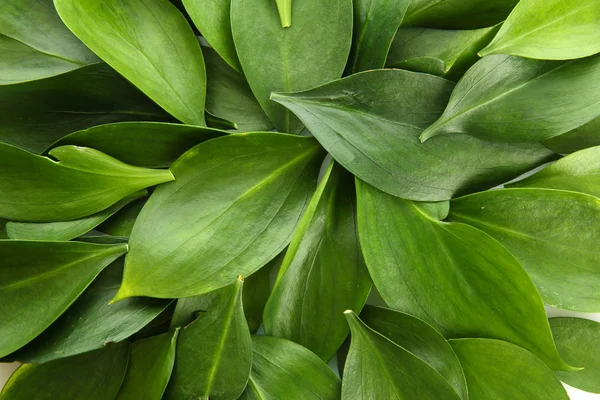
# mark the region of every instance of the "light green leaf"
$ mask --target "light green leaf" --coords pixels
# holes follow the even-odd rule
[[[497,240],[516,257],[529,274],[536,285],[546,305],[553,307],[585,312],[600,312],[600,265],[598,261],[600,254],[600,199],[591,196],[568,191],[530,188],[516,188],[490,191],[470,195],[453,200],[451,206],[450,218],[454,221],[464,222],[484,231]]]
[[[434,136],[451,133],[463,133],[492,140],[503,141],[545,140],[570,131],[586,123],[600,115],[600,102],[595,94],[600,90],[600,56],[566,62],[535,60],[503,55],[493,55],[484,58],[475,64],[458,83],[442,116],[433,124],[423,132],[420,138],[424,141]]]
[[[586,319],[576,318],[551,318],[549,321],[558,350],[567,362],[583,368],[582,370],[566,372],[567,371],[559,371],[555,372],[556,376],[561,380],[569,385],[588,392],[596,393],[600,393],[600,344],[598,340],[600,337],[600,323]]]
[[[231,17],[233,35],[238,55],[246,78],[255,96],[279,132],[298,133],[302,130],[302,124],[282,106],[269,100],[272,91],[292,91],[303,90],[338,78],[342,75],[347,61],[352,39],[352,2],[348,0],[295,0],[293,4],[294,23],[291,27],[282,29],[277,11],[272,0],[232,0]]]
[[[203,127],[169,123],[147,122],[125,122],[119,123],[102,125],[69,134],[50,146],[49,150],[56,147],[67,145],[74,145],[92,148],[103,152],[128,164],[152,168],[168,167],[180,156],[186,151],[203,141],[228,134],[226,131]]]
[[[342,400],[396,399],[414,399],[419,398],[445,400],[457,400],[461,398],[444,378],[428,364],[407,350],[366,326],[352,311],[346,311],[345,314],[352,333],[352,340],[344,369],[342,385]]]
[[[0,394],[0,400],[59,400],[66,399],[105,400],[113,400],[118,392],[126,372],[129,355],[129,343],[125,341],[105,348],[75,356],[58,360],[43,364],[25,364],[18,368],[11,377]]]
[[[411,0],[353,0],[354,18],[353,45],[349,62],[352,73],[374,69],[380,69],[384,67],[390,46],[409,6]]]
[[[513,10],[492,42],[481,52],[482,56],[492,54],[508,54],[537,59],[565,60],[586,57],[600,52],[600,2],[592,0],[521,0]]]
[[[168,115],[117,73],[104,64],[94,64],[63,74],[45,79],[12,85],[0,86],[0,141],[40,154],[50,145],[68,133],[102,124],[123,121],[142,121],[146,120],[163,121],[172,119]]]
[[[125,376],[123,383],[115,400],[161,400],[163,394],[171,376],[175,358],[178,331],[156,335],[132,343],[131,347],[129,364]]]
[[[463,223],[446,223],[433,218],[420,204],[388,195],[362,182],[357,180],[358,223],[361,248],[374,283],[386,303],[392,308],[418,317],[431,324],[447,338],[468,337],[483,337],[505,340],[528,349],[541,358],[553,369],[570,369],[558,355],[554,345],[541,299],[532,281],[514,257],[497,242],[483,232]]]
[[[322,359],[327,362],[341,345],[349,332],[343,313],[347,308],[360,312],[370,291],[371,282],[359,248],[355,216],[356,205],[355,200],[354,177],[332,161],[296,230],[281,266],[277,280],[265,309],[264,318],[265,335],[289,339],[309,349]]]
[[[440,374],[463,400],[468,398],[465,378],[459,361],[447,341],[432,327],[423,321],[413,316],[388,309],[367,305],[360,315],[363,322],[368,326],[407,351],[413,354]]]
[[[0,258],[2,262],[0,270],[0,318],[3,322],[0,326],[0,358],[20,348],[36,337],[56,320],[77,298],[100,272],[104,268],[127,251],[127,245],[101,245],[73,242],[40,242],[0,240]]]
[[[259,328],[262,323],[264,309],[271,293],[270,272],[275,265],[281,264],[282,257],[278,256],[270,262],[248,277],[244,280],[243,301],[244,312],[251,333],[255,333]]]
[[[292,0],[275,0],[276,2],[279,13],[282,28],[287,28],[291,26],[292,4]]]
[[[252,343],[242,304],[242,293],[243,279],[240,275],[233,284],[218,290],[212,297],[204,310],[199,310],[200,316],[194,322],[182,329],[178,343],[173,375],[166,390],[165,400],[187,400],[192,398],[218,400],[236,399],[243,391],[247,383],[252,364]]]
[[[600,117],[597,117],[589,122],[573,130],[545,141],[543,145],[556,152],[562,154],[566,154],[587,148],[600,145]]]
[[[206,89],[206,76],[201,49],[193,31],[179,10],[167,0],[129,0],[125,3],[121,0],[53,0],[60,16],[70,30],[101,58],[135,85],[164,109],[182,122],[195,125],[205,125],[204,113]]]
[[[73,70],[99,61],[96,55],[78,40],[64,25],[57,14],[52,1],[20,0],[3,0],[0,4],[0,59],[0,85],[11,84],[45,78]]]
[[[462,364],[469,389],[469,400],[568,400],[569,398],[564,388],[554,376],[552,372],[542,361],[526,350],[513,344],[497,340],[483,339],[457,339],[449,341]]]
[[[154,170],[128,165],[94,149],[74,146],[63,146],[52,149],[48,154],[60,161],[57,162],[45,157],[37,156],[12,146],[0,143],[0,173],[3,178],[0,182],[0,192],[4,194],[0,208],[0,217],[18,221],[43,222],[66,221],[85,217],[103,210],[120,200],[144,188],[173,180],[173,176],[169,170]]]
[[[362,180],[386,192],[400,197],[426,201],[446,200],[458,194],[489,187],[505,182],[550,159],[551,153],[540,144],[532,143],[507,144],[482,141],[467,135],[452,135],[421,144],[418,139],[419,134],[440,115],[448,100],[453,84],[446,80],[433,76],[398,70],[378,70],[356,74],[305,92],[273,95],[274,100],[286,106],[300,117],[310,131],[339,163]]]
[[[126,260],[124,281],[116,299],[144,295],[169,298],[199,295],[227,285],[237,274],[250,275],[280,253],[290,240],[294,228],[313,191],[323,155],[322,149],[314,139],[274,133],[252,133],[220,137],[203,143],[189,150],[173,164],[171,170],[178,180],[172,184],[162,185],[157,188],[138,217],[130,238],[131,254]]]
[[[253,358],[251,375],[246,388],[239,400],[279,400],[283,399],[306,400],[340,400],[340,380],[327,365],[309,350],[291,341],[267,336],[252,336],[252,342]]]
[[[123,341],[143,328],[162,312],[170,303],[170,301],[147,298],[136,298],[113,304],[108,304],[117,291],[122,277],[123,262],[118,260],[104,270],[63,315],[41,334],[26,346],[5,359],[13,361],[43,363],[59,358],[67,357],[103,347],[108,343]]]

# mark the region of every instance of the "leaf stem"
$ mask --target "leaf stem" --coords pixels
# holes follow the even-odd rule
[[[290,27],[292,22],[292,9],[291,11],[292,4],[292,0],[276,0],[277,7],[280,15],[281,24],[283,28]]]

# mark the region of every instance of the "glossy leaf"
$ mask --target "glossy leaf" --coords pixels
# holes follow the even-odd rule
[[[70,221],[41,223],[29,222],[8,222],[6,227],[9,239],[32,240],[67,241],[82,235],[91,230],[117,212],[126,205],[137,199],[147,196],[147,191],[145,190],[133,194],[124,198],[108,208],[90,216]]]
[[[447,341],[429,325],[416,317],[389,309],[371,306],[366,306],[360,315],[363,322],[369,327],[420,359],[440,374],[463,400],[468,398],[465,378],[459,361]]]
[[[467,135],[440,137],[421,145],[417,136],[440,115],[454,86],[446,80],[433,76],[398,70],[380,70],[356,74],[305,92],[273,95],[274,100],[289,108],[300,117],[310,131],[339,163],[359,178],[384,191],[400,197],[426,201],[447,200],[458,193],[472,191],[500,184],[550,159],[551,155],[542,145],[531,143],[510,144],[486,142]]]
[[[424,28],[402,28],[398,30],[391,45],[386,63],[386,67],[404,69],[419,72],[423,72],[447,78],[453,80],[458,80],[479,58],[476,53],[487,45],[497,31],[499,27],[489,27],[475,30],[443,30]]]
[[[52,148],[67,145],[74,145],[92,148],[103,152],[126,163],[139,166],[155,168],[168,167],[187,150],[204,141],[227,134],[227,132],[211,128],[169,123],[145,122],[126,122],[102,125],[69,134],[50,146]]]
[[[582,370],[566,372],[567,371],[559,371],[555,372],[558,378],[569,385],[588,392],[596,393],[600,393],[600,323],[586,319],[576,318],[551,318],[549,321],[558,350],[567,362],[583,368]]]
[[[207,93],[206,108],[211,114],[234,122],[238,131],[268,131],[272,129],[273,125],[254,96],[244,76],[225,63],[215,51],[208,47],[203,47],[207,73]]]
[[[252,364],[252,370],[248,384],[239,400],[278,400],[283,399],[306,400],[339,400],[341,385],[339,379],[327,365],[309,350],[291,341],[267,336],[252,336],[253,359]]]
[[[223,287],[239,274],[250,275],[280,253],[289,241],[293,230],[314,188],[323,153],[315,139],[274,133],[254,133],[221,137],[202,143],[187,152],[173,164],[171,170],[177,179],[173,184],[161,185],[152,195],[136,221],[130,240],[131,253],[126,260],[124,281],[116,298],[144,295],[169,298],[198,295]]]
[[[390,46],[409,6],[411,0],[353,0],[354,12],[353,44],[349,62],[353,73],[372,69],[379,69],[384,67]]]
[[[169,305],[171,301],[146,298],[133,298],[114,304],[108,304],[117,291],[122,277],[123,261],[117,261],[105,269],[90,286],[57,321],[25,347],[7,357],[7,359],[24,362],[41,363],[82,353],[102,347],[109,343],[119,342],[125,340],[148,324],[156,317]]]
[[[269,100],[271,92],[278,91],[288,92],[306,89],[339,78],[344,70],[351,45],[352,29],[352,4],[350,0],[294,0],[293,7],[294,22],[291,27],[282,29],[277,11],[272,0],[232,0],[231,17],[232,30],[236,48],[246,78],[255,96],[279,132],[298,133],[302,130],[302,124],[282,106]]]
[[[432,210],[416,203],[390,196],[358,180],[357,189],[359,238],[364,257],[374,283],[386,303],[392,308],[418,317],[429,323],[447,338],[466,337],[484,337],[505,340],[529,349],[554,369],[569,369],[558,354],[553,342],[541,299],[532,281],[514,257],[497,242],[483,232],[463,223],[447,223],[438,220],[433,212],[439,213],[440,203]]]
[[[146,187],[174,180],[173,175],[167,170],[155,170],[127,165],[94,149],[74,146],[64,146],[52,149],[48,154],[59,160],[58,162],[46,157],[37,156],[12,146],[0,143],[0,172],[3,178],[0,182],[0,190],[3,194],[3,203],[0,207],[0,216],[12,220],[38,222],[64,221],[81,218],[101,211],[122,199]]]
[[[259,328],[262,323],[264,309],[271,293],[270,274],[272,267],[281,263],[281,256],[278,256],[266,265],[245,279],[244,283],[243,298],[243,304],[245,316],[251,333],[255,333]]]
[[[597,117],[589,122],[573,130],[559,136],[550,139],[544,142],[546,146],[557,153],[566,154],[587,148],[600,145],[600,117]]]
[[[11,84],[45,78],[73,70],[99,61],[99,59],[68,30],[60,19],[51,1],[21,0],[3,0],[0,4],[0,59],[0,85]]]
[[[552,372],[542,361],[526,350],[510,343],[487,339],[458,339],[449,341],[462,364],[469,389],[469,400],[503,400],[507,399],[518,400],[566,400],[570,398],[561,384],[554,376]]]
[[[161,400],[163,394],[171,376],[175,358],[178,331],[156,335],[132,343],[129,362],[123,383],[115,400]]]
[[[182,122],[195,125],[205,125],[204,113],[206,88],[206,76],[202,54],[198,41],[186,20],[176,7],[166,0],[128,0],[126,3],[120,0],[53,0],[60,16],[70,30],[101,58],[135,85],[164,109]]]
[[[109,400],[114,399],[120,387],[127,368],[129,353],[129,345],[127,341],[98,350],[43,364],[25,364],[15,371],[0,394],[0,400],[49,400],[66,399]]]
[[[242,304],[242,293],[243,279],[240,275],[233,284],[219,290],[213,297],[210,305],[200,312],[198,319],[182,329],[178,343],[173,374],[165,395],[165,399],[184,400],[193,398],[217,400],[236,399],[243,391],[247,383],[252,364],[252,343]]]
[[[98,227],[98,230],[114,237],[123,237],[128,238],[130,235],[136,220],[147,200],[148,199],[143,199],[134,202],[126,206]]]
[[[142,121],[146,120],[165,121],[171,118],[128,82],[105,64],[94,64],[63,74],[41,80],[12,85],[0,86],[0,141],[20,147],[33,152],[40,153],[57,140],[69,133],[96,125],[122,121]]]
[[[447,399],[456,400],[460,399],[457,393],[440,374],[417,356],[368,327],[351,311],[345,312],[352,334],[352,339],[343,374],[342,389],[342,400],[390,399],[403,399],[422,398],[443,400]]]
[[[523,188],[488,191],[466,196],[452,201],[450,218],[455,221],[465,222],[482,230],[497,240],[516,257],[527,271],[536,285],[546,305],[575,311],[592,312],[600,312],[600,266],[598,262],[600,251],[598,244],[600,237],[600,199],[588,195],[559,190]]]
[[[122,255],[127,251],[127,245],[100,245],[72,242],[39,242],[0,240],[0,258],[2,262],[0,269],[0,318],[3,322],[0,326],[0,358],[20,348],[33,339],[49,326],[70,306],[100,272],[111,262]]]
[[[264,328],[267,335],[289,339],[309,349],[325,361],[329,360],[341,345],[349,332],[343,313],[347,308],[360,312],[370,291],[371,282],[359,248],[355,215],[356,206],[353,177],[337,164],[331,163],[296,230],[281,266],[277,280],[265,309],[264,317]]]
[[[562,0],[521,0],[513,10],[492,42],[481,52],[482,56],[490,54],[510,54],[529,58],[544,59],[565,60],[586,57],[600,52],[600,2],[593,0],[566,1]]]
[[[420,135],[423,141],[433,136],[451,133],[464,133],[487,139],[502,141],[545,140],[563,134],[584,124],[600,115],[600,103],[595,95],[600,88],[600,56],[571,61],[567,63],[537,60],[501,55],[493,55],[484,58],[475,64],[458,83],[442,116]]]

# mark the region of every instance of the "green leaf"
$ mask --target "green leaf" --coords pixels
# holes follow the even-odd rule
[[[165,121],[171,118],[117,73],[104,64],[94,64],[63,74],[41,80],[12,85],[0,86],[0,141],[20,147],[33,152],[40,153],[57,140],[69,133],[101,124],[123,121],[141,121],[146,120]]]
[[[356,205],[353,177],[332,161],[297,228],[280,268],[278,277],[264,312],[264,327],[266,335],[289,339],[304,346],[326,362],[331,358],[350,332],[343,314],[344,310],[351,309],[360,312],[369,294],[371,282],[359,248],[355,216]]]
[[[132,343],[131,347],[129,364],[125,376],[123,383],[115,400],[161,400],[163,394],[171,376],[175,358],[178,331],[156,335]]]
[[[553,151],[562,154],[566,154],[587,148],[600,145],[600,117],[597,117],[589,122],[573,130],[561,135],[545,141],[543,144]]]
[[[554,345],[541,299],[532,281],[514,257],[497,242],[483,232],[463,223],[445,223],[434,218],[419,204],[388,195],[362,182],[357,180],[358,224],[361,248],[374,283],[386,303],[392,308],[418,317],[431,324],[447,338],[468,337],[484,337],[505,340],[528,349],[541,358],[553,369],[569,369],[559,356]]]
[[[206,109],[213,115],[235,122],[238,131],[268,131],[273,129],[273,125],[254,96],[244,76],[226,64],[214,50],[208,47],[203,47],[207,73],[207,92]]]
[[[438,332],[425,322],[413,316],[385,308],[366,306],[360,315],[363,322],[369,327],[376,331],[407,351],[411,353],[427,364],[441,375],[462,399],[467,399],[467,388],[465,378],[459,361],[449,344]]]
[[[185,8],[195,25],[201,33],[203,37],[226,63],[236,71],[241,73],[242,71],[236,52],[231,30],[231,20],[230,16],[231,0],[202,1],[194,0],[183,0],[182,2]],[[204,53],[207,48],[203,48]]]
[[[413,0],[408,10],[403,22],[402,26],[415,26],[442,29],[469,29],[482,28],[494,25],[506,19],[519,0]]]
[[[499,26],[491,27],[473,30],[443,30],[424,28],[402,28],[398,30],[391,45],[385,67],[403,69],[432,74],[454,80],[458,80],[479,58],[476,53],[487,45],[498,30]]]
[[[117,291],[122,277],[123,262],[119,260],[108,267],[100,274],[88,288],[57,321],[25,347],[7,357],[7,359],[23,362],[44,363],[57,358],[67,357],[103,347],[108,343],[123,341],[140,330],[154,319],[169,305],[171,301],[146,298],[136,298],[113,304],[108,304]]]
[[[352,4],[350,0],[295,0],[293,5],[294,25],[283,30],[272,0],[232,0],[231,17],[233,35],[238,55],[246,78],[255,96],[279,132],[298,133],[302,130],[302,124],[282,106],[269,100],[272,91],[292,91],[303,90],[339,78],[343,73],[351,46],[352,30]]]
[[[482,192],[452,200],[450,216],[451,220],[467,223],[485,232],[500,242],[507,250],[511,252],[526,270],[536,285],[546,305],[553,307],[585,312],[600,312],[600,266],[598,259],[600,252],[598,245],[600,238],[600,199],[591,196],[568,191],[530,188],[517,188]]]
[[[199,44],[191,28],[179,10],[167,0],[128,0],[126,4],[120,0],[53,0],[60,16],[70,30],[101,58],[135,85],[170,114],[185,123],[195,125],[205,125],[204,113],[206,89],[206,76],[202,54]]]
[[[74,220],[68,221],[42,223],[28,222],[8,222],[6,227],[9,239],[30,240],[67,241],[82,235],[93,229],[128,204],[137,199],[147,196],[147,191],[143,190],[126,197],[108,208],[90,216]]]
[[[460,360],[467,380],[470,400],[568,400],[569,398],[564,388],[554,376],[552,372],[542,361],[526,350],[510,343],[487,339],[457,339],[449,341]]]
[[[561,159],[553,163],[548,167],[520,181],[507,185],[509,187],[520,187],[543,188],[567,190],[576,192],[585,193],[600,198],[600,146],[598,146],[576,152]],[[582,218],[576,217],[575,221]]]
[[[99,61],[99,59],[68,30],[60,19],[51,1],[21,0],[3,0],[0,4],[0,59],[0,85],[11,84],[45,78],[73,70]]]
[[[586,319],[576,318],[551,318],[549,321],[558,350],[567,362],[577,366],[583,367],[583,369],[578,371],[559,371],[555,372],[556,376],[562,381],[572,386],[585,391],[595,393],[600,393],[600,346],[598,339],[600,336],[600,323]]]
[[[210,304],[193,323],[182,329],[178,343],[173,375],[165,394],[166,400],[185,400],[195,398],[217,400],[236,399],[243,391],[247,383],[252,364],[252,343],[242,304],[242,293],[243,279],[240,275],[233,284],[218,290],[212,297]]]
[[[446,200],[460,193],[490,187],[507,181],[550,159],[551,153],[540,144],[530,143],[508,144],[482,141],[467,135],[452,135],[421,144],[418,139],[419,134],[441,114],[453,87],[452,83],[438,77],[399,70],[379,70],[356,74],[305,92],[272,95],[275,100],[295,112],[325,148],[342,166],[364,181],[388,193],[405,198],[431,201]]]
[[[380,69],[384,67],[390,46],[409,6],[411,0],[353,0],[354,12],[353,46],[349,61],[352,73],[374,69]]]
[[[586,57],[600,52],[600,2],[593,0],[563,1],[565,0],[521,0],[513,10],[492,42],[481,52],[482,56],[492,54],[510,54],[529,58],[542,59],[565,60]]]
[[[245,316],[251,333],[255,333],[259,328],[262,323],[264,309],[271,293],[270,277],[270,273],[273,267],[282,263],[280,255],[254,273],[245,279],[243,294],[243,304]]]
[[[239,400],[279,400],[283,399],[306,400],[336,400],[340,399],[341,384],[339,379],[333,372],[322,360],[307,349],[291,341],[267,336],[252,336],[252,343],[253,357],[251,374],[246,388]]]
[[[0,394],[0,400],[46,400],[69,399],[104,400],[113,400],[118,392],[126,372],[129,355],[129,343],[125,341],[105,348],[75,356],[58,360],[43,364],[25,364],[18,368],[13,374]]]
[[[277,5],[278,10],[282,27],[287,28],[291,26],[292,16],[292,0],[275,0]]]
[[[0,318],[3,322],[0,326],[0,357],[7,355],[28,343],[54,322],[77,298],[100,272],[111,262],[127,252],[127,245],[101,245],[73,242],[40,242],[0,240],[0,258],[3,262],[0,271]]]
[[[434,136],[450,133],[464,133],[487,139],[501,141],[545,140],[570,131],[586,123],[600,115],[600,103],[595,95],[600,89],[600,56],[566,62],[535,60],[503,55],[493,55],[484,58],[475,64],[458,83],[442,116],[433,124],[423,132],[420,138],[424,141]]]
[[[252,274],[282,251],[289,241],[293,230],[314,189],[318,172],[323,156],[323,151],[314,139],[274,133],[252,133],[220,137],[203,143],[189,150],[173,164],[171,170],[178,179],[172,184],[162,185],[157,188],[138,217],[130,239],[131,252],[126,261],[124,281],[117,299],[133,296],[144,296],[172,298],[198,295],[228,285],[235,276]]]
[[[368,327],[351,311],[346,311],[345,314],[351,330],[352,338],[350,349],[344,368],[342,386],[342,400],[392,399],[414,399],[419,398],[444,400],[446,399],[457,400],[461,398],[440,374],[425,362],[412,353]]]
[[[12,146],[0,143],[0,172],[3,178],[0,182],[0,191],[3,195],[3,202],[0,206],[0,217],[18,221],[41,222],[66,221],[85,217],[105,209],[120,200],[146,187],[174,180],[173,176],[169,170],[154,170],[128,165],[94,149],[74,146],[63,146],[52,149],[48,154],[60,161],[56,162],[46,157],[37,156]]]
[[[169,123],[147,122],[125,122],[119,123],[102,125],[69,134],[50,146],[49,150],[56,147],[67,145],[74,145],[92,148],[103,152],[128,164],[152,168],[168,167],[180,156],[186,151],[203,141],[228,134],[227,132],[211,128]]]

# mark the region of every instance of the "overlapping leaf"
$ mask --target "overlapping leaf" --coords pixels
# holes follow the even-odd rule
[[[250,330],[253,334],[257,331],[262,323],[264,309],[271,293],[270,274],[272,268],[276,265],[280,265],[282,256],[278,256],[266,265],[245,279],[244,283],[243,300],[244,313]]]
[[[573,130],[545,141],[544,144],[549,148],[557,153],[566,154],[587,148],[600,145],[600,117],[598,117]]]

